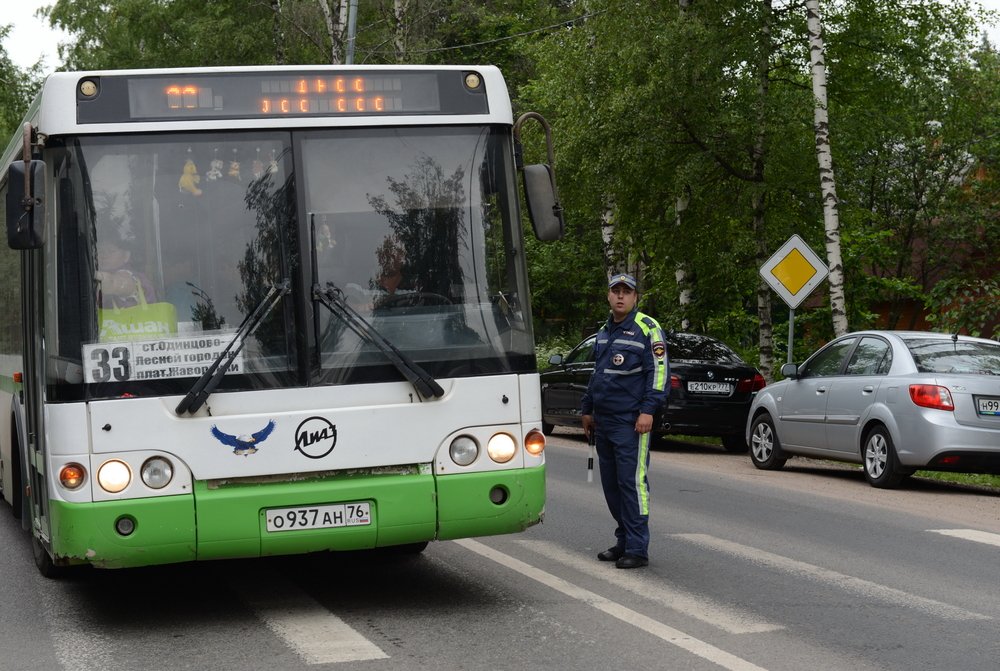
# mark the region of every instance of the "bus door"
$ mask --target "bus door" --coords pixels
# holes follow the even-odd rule
[[[23,440],[23,470],[26,476],[25,482],[30,492],[22,520],[22,526],[30,521],[33,537],[50,538],[48,520],[48,495],[45,474],[45,456],[43,410],[43,392],[45,380],[43,361],[43,323],[44,307],[41,303],[44,296],[44,249],[22,251],[23,364],[24,368],[22,393],[25,422]]]

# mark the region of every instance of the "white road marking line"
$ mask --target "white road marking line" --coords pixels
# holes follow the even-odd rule
[[[949,604],[918,596],[896,589],[754,548],[703,534],[673,534],[672,537],[686,540],[701,546],[720,551],[759,565],[769,566],[868,598],[876,599],[891,604],[913,609],[948,620],[991,620],[989,616],[963,609]]]
[[[272,573],[251,582],[252,587],[248,589],[246,583],[230,583],[232,587],[255,612],[268,628],[278,636],[309,665],[389,658],[382,650],[291,583]]]
[[[761,667],[635,611],[512,557],[474,540],[462,539],[453,542],[461,546],[568,596],[578,600],[695,655],[732,671],[764,671]]]
[[[35,573],[36,588],[49,626],[55,655],[64,671],[109,671],[119,667],[120,661],[115,638],[112,634],[101,630],[88,618],[86,613],[77,609],[75,600],[67,598],[61,586]]]
[[[930,529],[929,532],[962,539],[1000,547],[1000,534],[992,533],[969,529]]]
[[[785,629],[782,625],[769,622],[748,611],[723,605],[711,599],[679,589],[644,576],[641,572],[609,570],[607,563],[599,565],[597,561],[564,551],[557,544],[546,541],[518,540],[518,544],[580,572],[598,578],[676,611],[734,634],[760,633]]]

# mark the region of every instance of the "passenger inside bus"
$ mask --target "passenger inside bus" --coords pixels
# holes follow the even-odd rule
[[[109,235],[101,238],[97,243],[98,270],[94,274],[100,286],[100,307],[111,307],[124,308],[157,301],[156,293],[153,285],[144,273],[134,267],[132,263],[132,249],[116,235]]]

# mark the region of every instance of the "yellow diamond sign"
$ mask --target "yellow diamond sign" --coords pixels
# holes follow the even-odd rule
[[[793,310],[819,285],[828,273],[827,267],[799,236],[793,235],[760,269],[761,276],[782,298]]]

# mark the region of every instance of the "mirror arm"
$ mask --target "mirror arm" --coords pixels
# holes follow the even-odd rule
[[[31,134],[32,128],[30,122],[25,122],[23,126],[23,150],[24,172],[24,196],[22,200],[22,206],[26,212],[30,212],[33,208],[33,200],[31,196]]]

